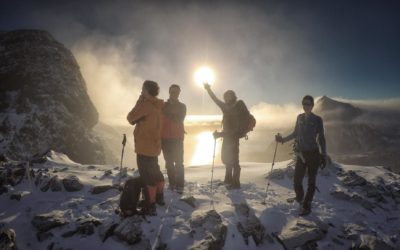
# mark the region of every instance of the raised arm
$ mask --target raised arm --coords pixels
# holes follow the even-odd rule
[[[204,87],[213,101],[223,110],[224,110],[225,106],[224,102],[221,101],[214,93],[211,89],[210,85],[208,84],[204,84]]]

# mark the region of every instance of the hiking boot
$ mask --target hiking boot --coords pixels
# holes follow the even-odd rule
[[[240,189],[241,187],[240,183],[233,183],[231,184],[226,186],[227,189],[229,190]]]
[[[301,212],[300,211],[299,216],[306,216],[310,214],[311,213],[311,209],[307,208],[303,208]]]
[[[226,166],[226,171],[224,180],[224,184],[226,185],[230,185],[232,182],[232,167],[228,166]]]
[[[173,185],[169,185],[168,188],[169,190],[174,191],[175,191],[176,187]]]
[[[164,206],[165,204],[164,197],[164,193],[157,193],[156,196],[156,203],[161,206]]]
[[[298,199],[295,197],[290,197],[289,199],[288,197],[286,201],[289,203],[294,203],[296,200],[297,204],[298,204],[302,206],[303,204],[303,200]]]
[[[136,210],[124,210],[126,211],[122,211],[119,213],[120,217],[125,218],[132,216],[138,213],[138,211]]]
[[[311,203],[306,201],[303,201],[303,208],[300,214],[298,215],[302,216],[306,216],[310,214],[311,212]]]
[[[155,203],[151,203],[153,204],[147,205],[145,206],[141,209],[140,214],[150,216],[157,216],[156,204]]]
[[[241,170],[240,167],[235,167],[233,170],[233,175],[231,185],[228,186],[227,189],[239,189],[241,188],[240,179],[240,174]]]

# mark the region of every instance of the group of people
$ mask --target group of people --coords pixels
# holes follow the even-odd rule
[[[157,97],[160,89],[157,82],[146,80],[143,84],[141,94],[135,105],[128,115],[127,120],[131,125],[135,125],[134,134],[135,151],[137,155],[137,165],[144,187],[145,204],[142,210],[149,215],[156,215],[156,204],[165,206],[164,197],[164,189],[165,181],[158,162],[158,155],[163,151],[170,189],[182,194],[184,190],[184,167],[183,160],[185,128],[184,130],[184,121],[186,114],[186,105],[179,101],[179,97],[181,90],[179,85],[174,84],[169,87],[169,99],[165,102]],[[276,142],[283,143],[295,139],[295,146],[297,154],[297,159],[295,168],[294,185],[297,203],[302,204],[301,216],[311,213],[311,203],[315,192],[318,167],[326,165],[326,151],[323,122],[322,118],[311,112],[315,102],[313,97],[306,95],[301,102],[305,113],[298,115],[294,131],[290,135],[283,137],[278,134],[275,138]],[[228,189],[241,189],[240,179],[241,169],[239,162],[239,140],[244,137],[247,130],[243,126],[243,114],[251,115],[244,102],[238,99],[234,91],[228,90],[223,95],[223,102],[214,93],[209,84],[205,83],[204,87],[211,98],[221,110],[223,114],[222,131],[213,133],[214,139],[223,138],[221,157],[226,169],[224,183]],[[306,170],[308,174],[308,188],[305,196],[302,183]]]

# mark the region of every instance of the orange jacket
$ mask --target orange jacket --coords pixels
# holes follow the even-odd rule
[[[183,139],[185,131],[184,130],[184,121],[186,114],[186,108],[185,104],[181,103],[182,102],[169,100],[165,103],[162,114],[162,130],[161,135],[162,139]]]
[[[148,156],[158,156],[161,151],[161,118],[162,108],[164,104],[163,100],[159,99],[155,97],[150,97],[146,98],[141,96],[134,107],[129,113],[127,117],[128,122],[133,125],[136,125],[134,132],[135,152],[138,154]]]

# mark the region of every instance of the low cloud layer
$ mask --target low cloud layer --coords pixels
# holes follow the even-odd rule
[[[279,105],[262,102],[250,108],[251,113],[256,117],[257,121],[257,127],[260,127],[268,129],[286,129],[294,127],[296,120],[297,115],[301,112],[301,106],[292,104]]]
[[[390,98],[386,99],[370,100],[355,100],[339,98],[335,98],[336,100],[352,104],[352,105],[357,106],[364,109],[373,110],[385,110],[400,111],[400,98]]]

